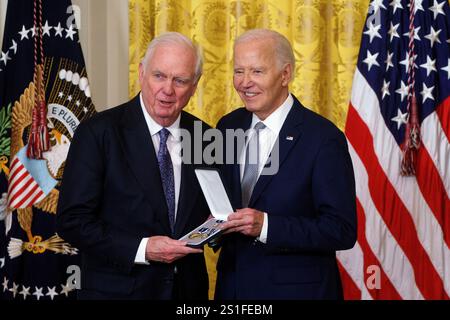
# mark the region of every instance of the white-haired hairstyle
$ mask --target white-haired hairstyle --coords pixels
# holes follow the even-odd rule
[[[235,49],[238,44],[254,40],[269,40],[269,39],[274,41],[274,49],[276,52],[276,58],[278,63],[278,67],[281,68],[286,64],[290,64],[292,67],[292,78],[295,73],[295,59],[292,47],[289,41],[286,37],[279,33],[275,31],[267,29],[253,29],[248,31],[247,31],[241,35],[235,40],[234,47]]]
[[[192,50],[193,53],[196,58],[195,73],[195,82],[197,82],[202,74],[203,62],[202,54],[200,46],[194,44],[191,39],[180,33],[176,32],[166,32],[152,39],[148,46],[145,54],[141,62],[144,67],[144,71],[146,69],[148,61],[150,60],[156,48],[161,45],[170,44],[175,44],[182,45]]]

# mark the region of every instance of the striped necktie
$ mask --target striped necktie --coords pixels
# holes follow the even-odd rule
[[[242,180],[241,184],[242,198],[242,207],[247,207],[249,203],[252,193],[258,177],[260,159],[259,158],[259,138],[260,130],[262,130],[266,127],[264,123],[258,122],[254,127],[255,132],[250,138],[247,144],[245,159],[244,171]]]

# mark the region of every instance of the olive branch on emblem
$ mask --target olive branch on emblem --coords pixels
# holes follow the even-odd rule
[[[7,135],[8,131],[11,127],[11,103],[5,108],[1,108],[0,113],[0,155],[8,156],[9,158],[10,152],[10,148],[11,140],[10,136]]]

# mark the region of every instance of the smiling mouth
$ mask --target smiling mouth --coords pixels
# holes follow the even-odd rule
[[[250,92],[246,92],[244,91],[243,93],[245,97],[251,98],[257,96],[258,94],[259,93]]]

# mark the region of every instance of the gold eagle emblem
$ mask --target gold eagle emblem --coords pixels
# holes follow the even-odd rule
[[[48,250],[58,253],[67,254],[77,254],[77,249],[72,247],[56,234],[46,241],[41,236],[32,234],[33,209],[31,206],[23,209],[17,209],[17,218],[21,228],[26,232],[28,241],[12,238],[8,246],[8,251],[11,258],[14,258],[22,254],[24,250],[37,254],[42,253]],[[36,86],[32,81],[18,100],[13,104],[11,119],[11,138],[10,159],[13,159],[17,152],[25,146],[24,139],[26,135],[26,131],[32,123],[32,110],[34,105],[34,101]],[[44,153],[44,157],[47,163],[47,167],[51,176],[56,179],[61,179],[65,158],[71,141],[55,128],[51,128],[50,135],[53,150]],[[56,214],[59,191],[54,187],[47,196],[41,201],[32,205],[48,214]],[[38,77],[42,77],[43,69],[41,65],[38,71]],[[9,174],[9,169],[5,168],[8,170],[3,169],[5,173]],[[62,150],[66,151],[61,154],[56,154]],[[66,145],[61,147],[62,142]]]

